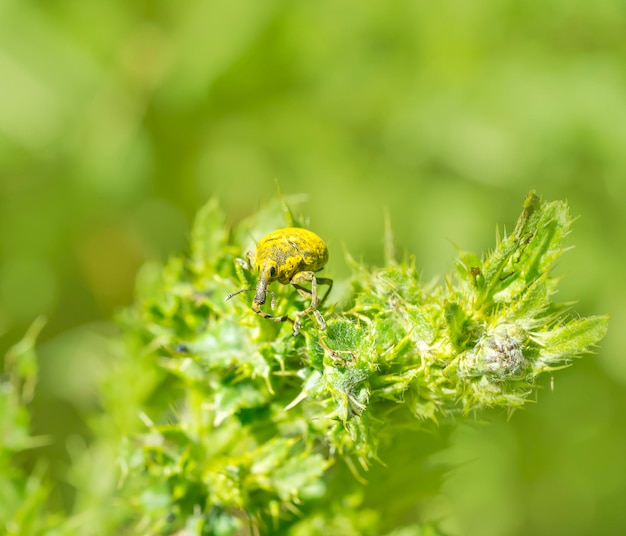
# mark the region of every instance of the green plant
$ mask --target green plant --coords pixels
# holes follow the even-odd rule
[[[45,463],[37,464],[30,472],[20,461],[20,456],[48,443],[48,438],[34,436],[31,432],[31,419],[28,408],[35,391],[38,373],[38,366],[34,348],[36,339],[45,323],[44,318],[38,318],[23,339],[8,351],[4,360],[4,374],[0,384],[0,476],[0,527],[6,536],[55,534],[51,528],[62,523],[59,515],[48,510],[47,506],[51,491],[51,486],[46,476]]]
[[[72,515],[62,522],[53,515],[43,515],[43,526],[56,527],[58,534],[150,534],[211,535],[260,534],[393,535],[438,534],[433,525],[404,515],[411,502],[437,493],[437,470],[430,474],[416,461],[441,447],[431,440],[459,420],[493,407],[510,413],[524,404],[535,389],[539,375],[556,371],[592,349],[607,331],[606,316],[582,318],[573,315],[569,306],[551,302],[558,280],[551,272],[572,222],[565,202],[543,202],[532,192],[512,233],[498,239],[494,250],[482,257],[459,251],[455,270],[438,283],[421,281],[411,258],[396,261],[388,231],[385,267],[372,269],[348,258],[353,273],[346,302],[324,310],[327,327],[323,332],[312,318],[304,317],[300,334],[294,337],[289,325],[267,321],[255,313],[247,299],[224,300],[237,288],[254,286],[254,275],[243,271],[236,259],[254,245],[249,241],[279,227],[299,226],[282,200],[274,200],[254,218],[229,231],[216,201],[210,201],[199,213],[193,228],[189,254],[172,258],[165,266],[147,265],[138,278],[136,305],[119,315],[123,333],[117,356],[101,388],[102,412],[90,422],[97,440],[75,464],[77,499]],[[276,285],[276,315],[302,310],[301,296],[288,286]],[[23,431],[29,427],[17,417],[25,414],[12,394],[2,400],[11,402],[13,421],[4,426]],[[414,494],[389,500],[405,472],[412,477]],[[383,466],[394,458],[411,462],[396,472]],[[2,462],[7,466],[16,447],[4,445]],[[373,478],[379,478],[376,488],[366,484]],[[27,482],[26,474],[18,473],[17,481]],[[44,510],[45,496],[35,504]],[[32,335],[27,352],[32,357]]]
[[[532,192],[512,233],[499,239],[494,250],[483,257],[460,251],[455,271],[445,277],[443,285],[422,282],[410,257],[400,263],[389,254],[386,266],[372,270],[349,258],[353,273],[348,303],[325,313],[328,328],[321,332],[312,320],[303,323],[301,335],[294,338],[289,328],[258,318],[245,299],[224,300],[235,288],[254,286],[254,277],[237,269],[236,259],[250,247],[249,236],[262,236],[271,229],[298,224],[283,203],[277,200],[229,234],[215,200],[201,210],[194,225],[189,256],[173,258],[162,270],[148,269],[141,278],[136,306],[124,314],[124,329],[129,342],[131,360],[140,357],[151,383],[128,408],[142,408],[145,427],[129,436],[124,492],[135,499],[133,518],[141,521],[141,532],[172,534],[184,528],[191,534],[232,534],[245,527],[271,534],[313,534],[325,527],[326,534],[378,534],[384,526],[374,508],[367,508],[363,484],[369,467],[378,463],[379,446],[407,427],[420,428],[497,406],[510,412],[524,404],[541,374],[558,370],[593,347],[606,332],[607,317],[577,318],[568,307],[550,302],[559,279],[550,273],[572,224],[565,202],[543,202]],[[303,308],[296,293],[276,286],[278,315]],[[336,477],[347,466],[350,476]]]

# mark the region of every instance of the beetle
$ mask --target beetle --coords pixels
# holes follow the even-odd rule
[[[326,324],[318,308],[325,300],[333,287],[333,279],[318,277],[314,274],[323,269],[328,260],[328,250],[323,240],[313,232],[303,228],[290,227],[274,231],[263,238],[257,243],[255,253],[248,252],[246,256],[247,261],[236,259],[246,270],[255,266],[258,273],[258,280],[255,288],[242,289],[227,296],[226,301],[242,292],[256,291],[252,303],[252,310],[263,318],[276,322],[292,322],[294,336],[300,332],[301,320],[305,315],[312,314],[321,329],[326,329]],[[268,287],[274,280],[286,285],[291,284],[301,296],[311,300],[310,305],[303,310],[295,313],[295,321],[286,316],[274,316],[262,311],[261,307],[266,301],[267,293],[271,293],[273,298],[270,306],[274,307],[275,297]],[[318,285],[327,285],[328,289],[320,300],[318,293]],[[304,283],[311,283],[311,289],[301,286]]]

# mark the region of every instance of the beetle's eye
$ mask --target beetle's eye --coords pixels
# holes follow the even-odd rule
[[[270,269],[270,276],[273,277],[276,275],[276,268],[273,266],[271,266]]]

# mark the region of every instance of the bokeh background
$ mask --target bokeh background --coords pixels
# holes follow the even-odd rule
[[[451,534],[626,534],[626,286],[624,282],[626,210],[626,6],[618,0],[580,1],[567,0],[470,2],[354,1],[189,0],[183,3],[156,0],[103,2],[2,0],[0,8],[0,355],[19,338],[37,315],[48,317],[39,351],[43,376],[34,409],[36,429],[55,438],[54,444],[42,451],[62,481],[67,445],[85,433],[85,419],[97,410],[95,384],[111,353],[107,341],[115,312],[132,301],[135,273],[144,262],[184,251],[194,212],[211,197],[218,197],[231,223],[248,216],[276,193],[276,180],[286,195],[305,194],[310,226],[331,245],[330,272],[338,279],[348,276],[343,250],[372,264],[381,263],[384,211],[389,211],[399,251],[411,252],[428,280],[451,269],[457,246],[479,252],[493,245],[496,225],[512,227],[526,193],[534,187],[545,199],[567,199],[578,218],[562,263],[559,301],[575,301],[579,314],[611,313],[609,333],[598,352],[543,383],[534,403],[512,417],[492,416],[490,426],[460,426],[447,455],[461,464],[447,478],[442,498],[434,505]]]

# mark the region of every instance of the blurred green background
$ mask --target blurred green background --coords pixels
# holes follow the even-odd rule
[[[67,446],[85,431],[84,420],[97,409],[95,383],[111,353],[106,342],[114,312],[132,301],[135,274],[143,262],[184,251],[194,211],[215,195],[233,223],[249,215],[276,193],[276,180],[286,195],[306,194],[310,227],[327,240],[331,251],[329,270],[338,280],[348,276],[343,249],[373,265],[382,262],[383,210],[389,209],[399,251],[413,252],[427,280],[452,268],[456,245],[479,252],[493,246],[495,225],[512,227],[527,191],[535,187],[545,199],[567,199],[578,219],[570,243],[576,246],[561,261],[562,284],[557,300],[576,300],[580,314],[611,313],[610,331],[597,355],[578,362],[543,385],[535,404],[507,419],[495,415],[488,427],[460,426],[447,456],[463,463],[447,477],[443,496],[430,506],[453,534],[626,534],[626,321],[624,273],[626,220],[626,4],[616,0],[589,2],[567,0],[470,2],[274,1],[267,0],[58,2],[0,1],[0,353],[17,340],[37,315],[49,317],[39,347],[43,376],[35,408],[36,430],[54,435],[56,442],[42,452],[62,478]]]

